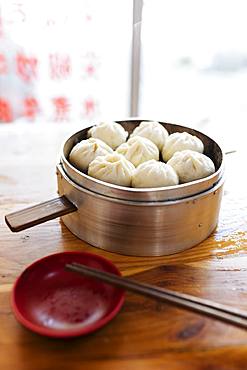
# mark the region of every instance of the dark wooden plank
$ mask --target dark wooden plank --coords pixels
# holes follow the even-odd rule
[[[61,196],[63,197],[58,197],[45,202],[40,203],[36,205],[14,212],[5,216],[5,220],[11,231],[16,232],[27,229],[34,226],[64,215],[73,212],[77,210],[76,206],[71,203],[65,196]]]

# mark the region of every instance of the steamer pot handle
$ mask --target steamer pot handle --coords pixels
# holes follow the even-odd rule
[[[6,223],[12,232],[18,232],[40,224],[52,219],[77,211],[77,207],[68,200],[65,196],[61,196],[39,204],[24,209],[19,211],[14,212],[5,216]]]

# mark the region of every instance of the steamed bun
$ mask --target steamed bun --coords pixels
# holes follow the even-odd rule
[[[139,136],[147,138],[153,142],[158,148],[160,150],[162,150],[167,138],[169,135],[167,131],[159,122],[153,121],[142,121],[139,126],[136,127],[130,137]]]
[[[73,147],[70,153],[69,158],[70,163],[74,165],[77,169],[84,171],[87,171],[89,165],[92,160],[99,156],[103,156],[113,152],[113,150],[106,144],[102,141],[98,139],[93,138],[89,138],[91,139],[83,140],[77,144]]]
[[[88,137],[91,137],[100,139],[110,146],[113,149],[115,149],[120,145],[126,141],[128,134],[121,125],[115,122],[104,122],[92,127],[88,132]]]
[[[166,162],[172,157],[175,152],[185,150],[192,150],[201,153],[203,153],[204,149],[204,146],[202,141],[198,138],[186,132],[182,132],[182,133],[177,132],[172,134],[167,138],[167,139],[162,151],[162,156],[164,161]]]
[[[116,152],[121,154],[125,156],[125,158],[136,166],[146,161],[153,159],[158,160],[159,158],[159,151],[157,147],[153,142],[146,138],[138,136],[131,137],[128,141],[117,148]]]
[[[110,183],[122,186],[130,186],[131,184],[132,176],[134,172],[135,168],[132,163],[128,161],[125,157],[115,152],[105,156],[100,156],[93,160],[90,164],[88,170],[88,175],[100,180]]]
[[[179,177],[180,182],[185,183],[203,178],[209,176],[215,172],[215,167],[213,162],[210,158],[203,154],[190,150],[185,150],[176,152],[168,162],[167,164],[173,167]]]
[[[134,174],[132,178],[132,186],[139,188],[148,188],[168,186],[176,185],[180,182],[178,176],[175,171],[170,165],[154,160],[149,160],[139,165],[136,169]]]

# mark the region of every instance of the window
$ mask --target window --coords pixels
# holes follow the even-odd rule
[[[121,117],[129,115],[130,95],[130,75],[132,31],[132,9],[133,5],[131,0],[118,1],[110,0],[83,0],[52,0],[48,2],[25,0],[16,2],[7,0],[2,0],[1,4],[0,65],[0,121],[9,122],[23,117],[27,120],[34,121],[69,121],[92,120],[102,117]]]
[[[26,0],[17,2],[2,0],[1,6],[0,61],[0,120],[7,122],[23,117],[31,121],[73,121],[121,118],[131,115],[137,115],[146,118],[182,123],[219,136],[228,129],[230,139],[233,123],[235,131],[242,130],[247,120],[247,44],[245,40],[247,32],[247,24],[245,20],[246,8],[246,0],[210,0],[206,1],[190,0],[72,0],[41,2]]]
[[[226,149],[237,149],[231,147],[233,138],[239,136],[239,132],[244,131],[247,120],[247,44],[246,40],[247,28],[246,16],[247,4],[245,0],[209,0],[205,1],[191,0],[144,0],[142,23],[141,72],[140,83],[139,112],[140,116],[183,124],[197,128],[221,139],[224,135]]]

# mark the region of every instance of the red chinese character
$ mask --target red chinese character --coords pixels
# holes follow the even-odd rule
[[[13,120],[13,116],[12,111],[10,104],[6,99],[0,98],[0,121],[5,122],[11,122]]]
[[[67,78],[70,76],[71,70],[71,63],[70,58],[68,55],[50,54],[49,58],[50,60],[50,75],[52,79],[60,79]]]
[[[59,121],[68,119],[68,115],[70,107],[69,104],[68,99],[65,97],[55,97],[57,98],[53,98],[52,100],[55,106],[55,120]]]
[[[86,71],[87,75],[91,77],[95,72],[95,68],[92,64],[88,64],[86,67]]]
[[[85,115],[88,116],[94,113],[95,109],[95,103],[93,99],[91,98],[89,98],[84,101],[84,105]]]
[[[17,67],[17,71],[20,76],[24,81],[29,82],[32,78],[36,78],[37,74],[37,59],[34,57],[27,57],[23,54],[17,54],[16,59]]]
[[[39,110],[38,103],[36,99],[32,97],[31,97],[24,99],[24,115],[30,119],[33,120],[37,114]]]
[[[0,75],[2,74],[6,74],[7,72],[7,63],[6,58],[4,54],[0,54]]]
[[[92,78],[96,78],[97,80],[97,77],[100,65],[100,60],[98,56],[94,53],[93,52],[89,52],[82,56],[82,78],[85,79]]]

